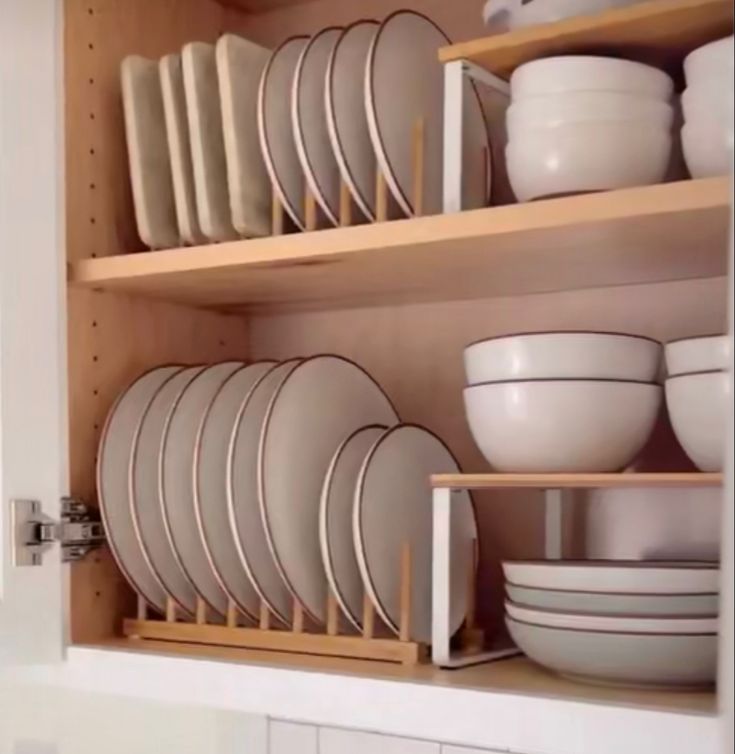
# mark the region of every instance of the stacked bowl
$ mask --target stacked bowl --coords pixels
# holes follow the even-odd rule
[[[612,472],[626,467],[644,446],[654,427],[662,399],[662,388],[654,382],[659,368],[661,344],[643,336],[611,333],[565,331],[514,335],[491,338],[470,344],[464,351],[467,386],[464,391],[466,415],[474,440],[490,465],[498,472],[537,473]]]
[[[682,105],[685,122],[682,131],[682,144],[685,158],[691,175],[696,178],[727,174],[732,170],[733,156],[733,119],[734,51],[733,36],[699,47],[683,61],[687,87],[682,96]]]
[[[507,112],[508,144],[506,148],[507,167],[511,185],[519,201],[566,194],[605,190],[657,183],[664,179],[670,161],[674,113],[670,101],[674,84],[667,74],[653,67],[632,61],[592,56],[563,56],[536,60],[520,66],[511,77],[512,103]]]
[[[527,562],[503,563],[506,580],[506,623],[514,641],[531,659],[559,674],[597,683],[663,687],[695,687],[713,684],[715,679],[717,659],[718,593],[719,570],[717,564],[684,562],[581,561]]]
[[[694,464],[702,471],[714,472],[722,470],[725,457],[726,421],[728,413],[732,410],[730,402],[732,389],[729,371],[731,342],[727,335],[712,335],[695,338],[688,338],[669,342],[665,348],[665,357],[668,374],[665,387],[667,406],[672,426],[680,444]]]

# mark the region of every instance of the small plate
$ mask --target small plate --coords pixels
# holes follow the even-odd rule
[[[414,136],[418,122],[423,121],[424,145],[423,154],[423,214],[442,213],[444,70],[438,59],[438,49],[450,43],[448,37],[427,17],[412,11],[398,11],[384,20],[371,43],[365,73],[365,105],[370,133],[380,168],[393,195],[404,212],[410,216],[415,215],[414,199],[415,153]],[[483,110],[476,90],[472,82],[466,77],[463,141],[463,184],[462,209],[486,207],[490,194],[490,144]]]
[[[157,62],[137,56],[129,56],[122,62],[121,72],[124,118],[131,183],[138,234],[145,245],[152,249],[176,248],[180,242],[177,223],[161,86]]]
[[[400,621],[401,554],[405,545],[411,545],[411,640],[430,643],[432,630],[432,493],[428,477],[438,473],[459,473],[460,467],[445,444],[429,430],[413,425],[400,425],[388,430],[375,442],[362,464],[356,486],[353,513],[353,533],[355,550],[364,585],[378,613],[388,627],[398,634]],[[474,556],[477,533],[474,511],[469,493],[463,490],[452,505],[451,578],[450,631],[455,634],[465,618],[469,599],[468,575]]]
[[[120,569],[134,588],[150,605],[161,613],[165,612],[167,594],[141,544],[133,518],[127,479],[127,472],[137,429],[142,417],[161,386],[182,368],[178,366],[168,366],[155,369],[141,376],[121,394],[110,411],[101,434],[96,473],[100,510],[111,550]]]
[[[200,533],[212,568],[217,574],[228,596],[246,616],[256,621],[259,614],[259,596],[242,565],[230,522],[227,498],[227,463],[230,440],[239,409],[263,375],[271,369],[275,362],[259,362],[237,370],[224,382],[206,409],[197,436],[194,459],[194,501]]]
[[[170,54],[160,60],[159,69],[163,98],[165,119],[178,227],[182,240],[189,245],[197,245],[206,243],[206,239],[201,231],[197,214],[190,140],[181,58],[180,54]]]
[[[319,514],[320,542],[324,566],[329,584],[346,619],[359,631],[362,627],[364,588],[355,552],[352,533],[353,525],[353,509],[355,488],[362,463],[373,445],[388,428],[383,425],[373,425],[358,429],[340,444],[329,465],[322,489]]]
[[[270,610],[283,624],[290,626],[292,622],[293,604],[292,596],[279,572],[268,545],[258,498],[258,450],[263,423],[270,401],[279,386],[300,362],[300,359],[291,359],[275,366],[260,379],[240,406],[235,417],[228,450],[227,475],[228,514],[241,563],[259,596]]]
[[[184,569],[200,597],[214,610],[221,615],[226,615],[228,604],[227,596],[218,576],[211,566],[198,524],[194,499],[194,465],[197,436],[206,409],[224,382],[234,372],[244,365],[240,362],[225,362],[205,368],[193,379],[179,395],[168,418],[163,434],[160,451],[161,479],[161,494],[165,522],[172,543],[179,556]]]
[[[303,49],[296,65],[291,94],[291,115],[294,138],[299,159],[310,190],[331,224],[335,226],[339,224],[340,196],[340,183],[339,170],[330,141],[324,104],[325,98],[325,77],[329,60],[336,43],[343,30],[337,27],[324,29],[312,37]]]
[[[322,485],[330,462],[339,443],[358,428],[374,423],[393,425],[399,420],[392,404],[374,379],[355,363],[337,356],[323,355],[303,360],[280,385],[269,406],[260,441],[258,465],[259,499],[268,542],[281,574],[293,595],[316,623],[324,623],[326,618],[327,586],[319,540],[319,508]]]
[[[197,211],[202,232],[211,241],[218,242],[237,239],[238,235],[232,223],[227,177],[227,168],[224,143],[221,105],[219,93],[215,50],[214,46],[199,41],[185,45],[182,51],[182,65],[190,136]]]
[[[160,450],[164,429],[176,400],[190,382],[202,371],[203,367],[197,366],[183,369],[171,377],[159,390],[141,418],[132,447],[128,472],[128,481],[134,522],[144,550],[169,595],[187,613],[193,615],[196,609],[196,593],[168,536],[160,493],[161,470],[159,464]]]
[[[294,37],[287,40],[273,52],[263,71],[259,84],[257,120],[262,155],[274,189],[285,210],[299,229],[305,230],[305,179],[294,141],[290,112],[292,82],[299,57],[308,41],[308,37]]]
[[[230,203],[233,224],[238,233],[245,237],[268,236],[271,232],[272,187],[263,161],[257,129],[257,111],[258,87],[263,70],[270,54],[269,50],[233,34],[225,34],[218,41],[216,47],[217,68],[221,101]]]

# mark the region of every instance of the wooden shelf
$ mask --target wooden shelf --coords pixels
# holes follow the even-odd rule
[[[606,192],[413,219],[197,247],[81,260],[69,267],[69,283],[73,286],[136,294],[198,306],[225,309],[267,310],[320,308],[393,302],[490,297],[725,275],[730,216],[730,178],[722,177]]]
[[[283,9],[293,6],[303,4],[313,0],[217,0],[223,5],[239,9],[251,13],[256,13],[267,12],[272,10]]]
[[[445,47],[438,54],[442,62],[464,59],[474,62],[501,76],[507,76],[520,64],[542,57],[558,54],[608,54],[654,64],[678,75],[683,57],[698,46],[733,33],[733,0],[650,0],[642,3],[593,15],[573,18],[550,24],[522,29]]]
[[[691,487],[718,486],[722,484],[722,474],[716,473],[664,473],[535,474],[441,474],[431,476],[431,485],[435,488],[477,489],[522,488],[551,489],[569,489],[573,488],[588,489],[614,488],[669,487]]]

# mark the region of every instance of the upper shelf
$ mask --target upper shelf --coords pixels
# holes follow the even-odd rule
[[[247,12],[266,12],[280,8],[284,8],[312,1],[313,0],[218,0],[220,4],[241,9]]]
[[[204,246],[82,260],[69,266],[69,283],[74,286],[143,295],[193,305],[219,308],[278,309],[323,308],[393,302],[489,297],[725,275],[730,214],[730,178],[723,177],[598,193],[442,215]]]
[[[582,489],[664,487],[706,487],[722,485],[722,475],[718,473],[678,473],[664,472],[662,473],[587,473],[565,474],[495,474],[491,473],[469,474],[440,474],[431,476],[431,483],[433,488],[479,489],[524,488],[541,489]]]
[[[678,73],[683,58],[688,52],[705,43],[733,33],[733,0],[649,0],[641,3],[593,15],[577,17],[550,24],[522,29],[445,47],[440,52],[440,60],[444,62],[461,59],[470,60],[501,76],[507,76],[520,64],[542,57],[558,54],[611,54],[653,64]]]

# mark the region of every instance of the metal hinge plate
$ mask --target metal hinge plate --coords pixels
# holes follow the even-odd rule
[[[101,522],[92,516],[87,506],[82,502],[72,498],[63,498],[61,502],[61,516],[59,522],[55,521],[43,513],[40,502],[35,500],[11,500],[11,524],[13,532],[13,562],[15,566],[42,566],[44,555],[57,543],[61,544],[61,562],[72,562],[80,560],[90,551],[102,545],[106,541]]]

